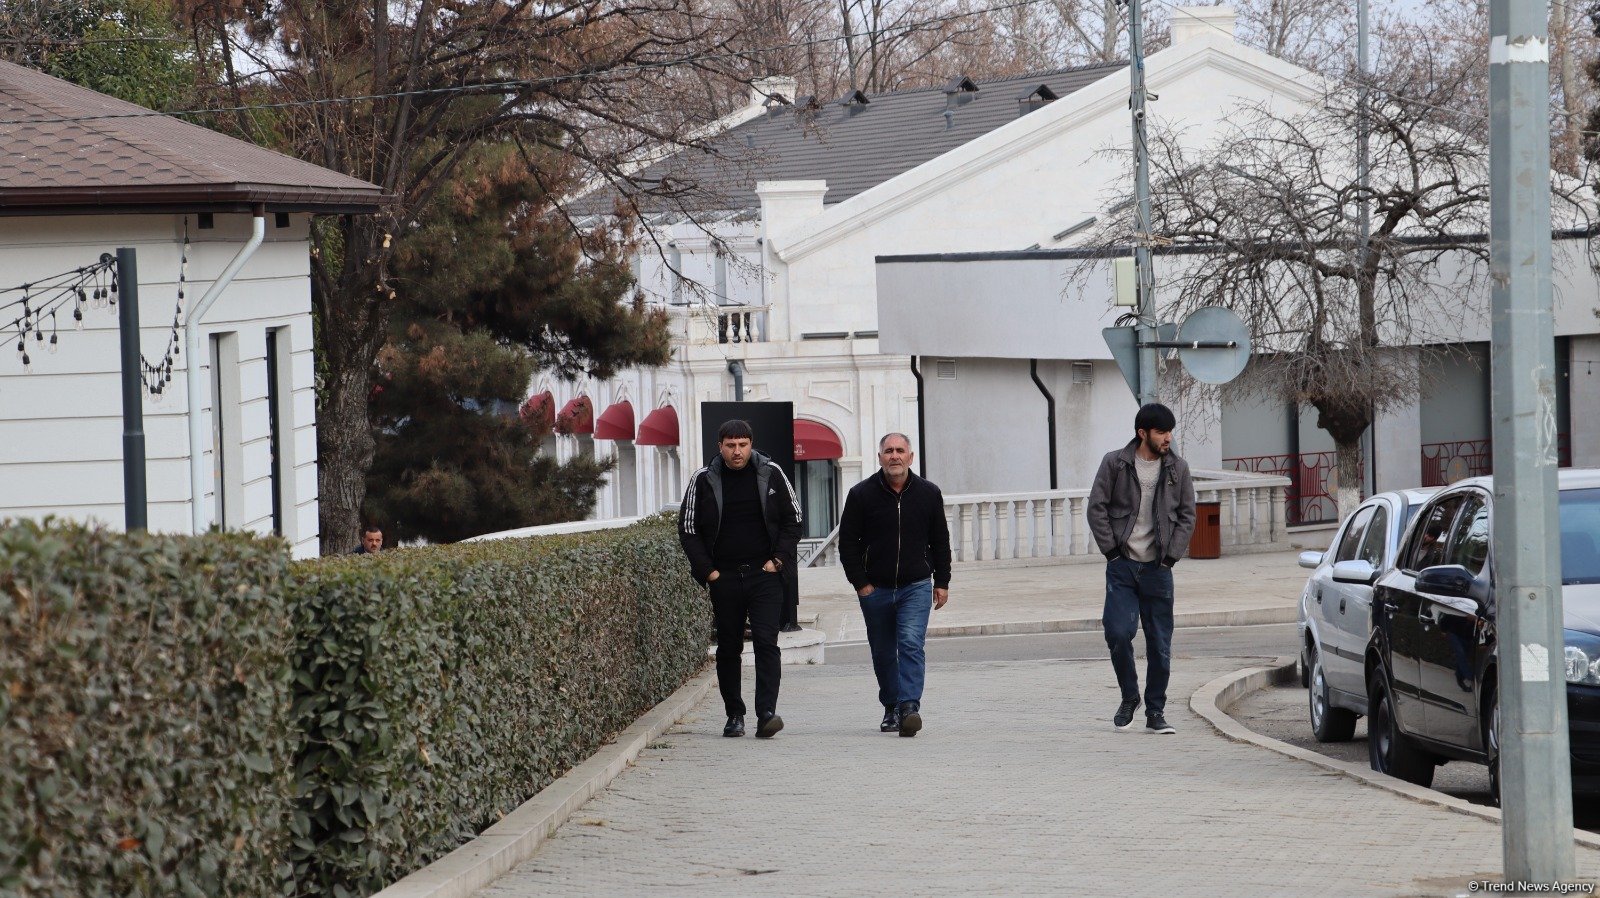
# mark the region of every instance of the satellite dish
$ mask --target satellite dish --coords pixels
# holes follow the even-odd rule
[[[1190,314],[1180,326],[1177,341],[1181,345],[1177,347],[1179,358],[1191,377],[1203,383],[1222,384],[1231,381],[1243,371],[1252,352],[1247,326],[1233,311],[1220,307],[1203,307]]]

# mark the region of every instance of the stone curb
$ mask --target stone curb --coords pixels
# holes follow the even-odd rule
[[[1206,720],[1223,736],[1232,741],[1251,744],[1342,774],[1369,786],[1386,790],[1416,801],[1492,822],[1498,826],[1502,821],[1500,809],[1477,804],[1375,772],[1367,765],[1335,759],[1256,733],[1229,715],[1226,710],[1245,696],[1269,685],[1280,685],[1297,681],[1297,659],[1281,656],[1271,666],[1244,669],[1218,678],[1204,685],[1191,696],[1190,708]],[[1573,842],[1584,847],[1600,848],[1600,835],[1576,829]]]
[[[927,633],[929,637],[1009,635],[1099,631],[1102,627],[1101,619],[1097,617],[1046,621],[1029,621],[943,626],[930,626]],[[1189,613],[1173,615],[1175,628],[1194,627],[1233,626],[1290,623],[1298,621],[1298,608],[1293,606]]]
[[[682,718],[708,693],[715,681],[715,670],[705,669],[602,747],[594,755],[565,774],[466,845],[380,891],[373,898],[465,898],[534,855],[540,846],[591,797],[605,788],[636,759],[642,750]]]

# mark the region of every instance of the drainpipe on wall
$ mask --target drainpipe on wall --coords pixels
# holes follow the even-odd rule
[[[924,407],[924,379],[919,369],[917,356],[913,355],[910,358],[910,369],[917,383],[917,414],[918,438],[922,445],[923,451],[917,454],[919,476],[927,478],[926,467],[927,433],[926,434]]]
[[[264,240],[264,206],[254,207],[251,236],[201,298],[191,308],[185,322],[186,382],[189,434],[192,532],[197,535],[206,531],[208,516],[202,502],[205,473],[202,464],[205,434],[200,415],[201,366],[199,356],[200,320]],[[218,412],[213,402],[213,414]]]
[[[742,360],[733,360],[728,363],[727,370],[733,375],[734,383],[735,401],[744,401],[744,394],[743,378],[745,371]]]
[[[1038,375],[1037,370],[1038,359],[1030,359],[1030,375],[1047,402],[1048,442],[1049,468],[1049,487],[1052,491],[1057,489],[1057,443],[1055,402],[1054,398]]]

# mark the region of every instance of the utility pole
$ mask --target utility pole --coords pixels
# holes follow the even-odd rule
[[[1545,5],[1512,0],[1491,0],[1489,63],[1491,212],[1492,392],[1495,499],[1493,537],[1499,654],[1500,760],[1504,878],[1508,881],[1551,883],[1571,880],[1574,874],[1572,802],[1559,566],[1552,306],[1547,24]]]
[[[1368,70],[1369,0],[1357,0],[1358,31],[1357,52],[1357,70],[1359,81],[1357,119],[1357,145],[1359,270],[1365,273],[1370,251],[1370,124]],[[1365,434],[1364,441],[1369,461],[1365,466],[1363,487],[1366,495],[1373,495],[1377,490],[1377,469],[1375,425],[1369,425]],[[1370,420],[1377,422],[1375,413]]]
[[[1135,309],[1138,320],[1136,333],[1138,346],[1138,399],[1141,405],[1157,402],[1157,349],[1147,344],[1157,341],[1156,314],[1153,291],[1153,272],[1150,247],[1151,226],[1151,205],[1146,134],[1146,111],[1147,93],[1145,85],[1141,0],[1128,0],[1131,90],[1129,103],[1132,119],[1134,149],[1136,230],[1134,241],[1137,298]]]

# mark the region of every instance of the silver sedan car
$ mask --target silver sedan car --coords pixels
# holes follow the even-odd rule
[[[1301,596],[1299,618],[1302,649],[1302,684],[1308,688],[1309,717],[1315,739],[1324,743],[1351,739],[1357,718],[1367,711],[1363,658],[1371,632],[1373,583],[1394,566],[1399,542],[1409,520],[1437,488],[1423,488],[1380,493],[1364,501],[1339,527],[1327,552],[1303,551],[1298,564],[1312,571]]]

